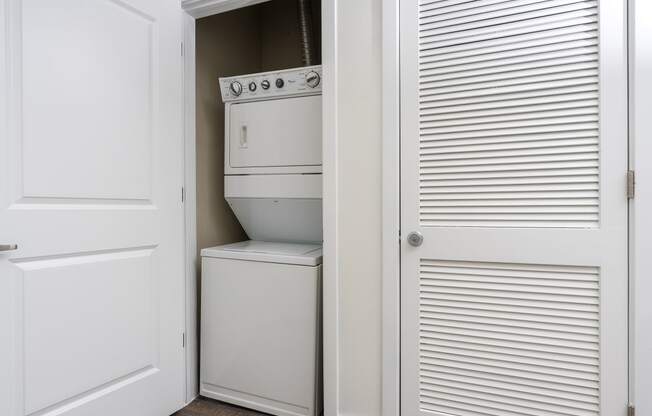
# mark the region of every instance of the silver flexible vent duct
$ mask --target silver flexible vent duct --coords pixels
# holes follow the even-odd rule
[[[311,0],[297,0],[298,19],[300,36],[301,36],[301,45],[302,59],[304,66],[315,65],[315,52],[313,36]]]

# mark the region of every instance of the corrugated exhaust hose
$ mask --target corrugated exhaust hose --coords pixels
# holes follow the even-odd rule
[[[298,19],[299,29],[301,40],[301,49],[303,65],[308,66],[315,64],[315,54],[312,18],[312,9],[310,0],[297,0]]]

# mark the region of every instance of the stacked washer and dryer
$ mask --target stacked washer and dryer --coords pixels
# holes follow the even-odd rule
[[[200,394],[205,396],[280,416],[317,415],[322,411],[321,379],[322,144],[321,66],[308,67],[225,78],[220,78],[222,98],[225,104],[225,198],[251,240],[202,250]]]

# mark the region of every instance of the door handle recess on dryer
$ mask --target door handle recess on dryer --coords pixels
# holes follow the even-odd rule
[[[244,123],[241,127],[240,132],[240,148],[248,148],[247,126],[246,124],[245,124]]]

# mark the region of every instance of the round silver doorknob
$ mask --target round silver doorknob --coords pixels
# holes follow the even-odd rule
[[[17,250],[18,248],[17,244],[0,244],[0,252],[4,251],[8,251]]]
[[[416,247],[420,246],[423,242],[423,235],[419,232],[410,232],[408,235],[407,240],[409,244],[415,247]]]

